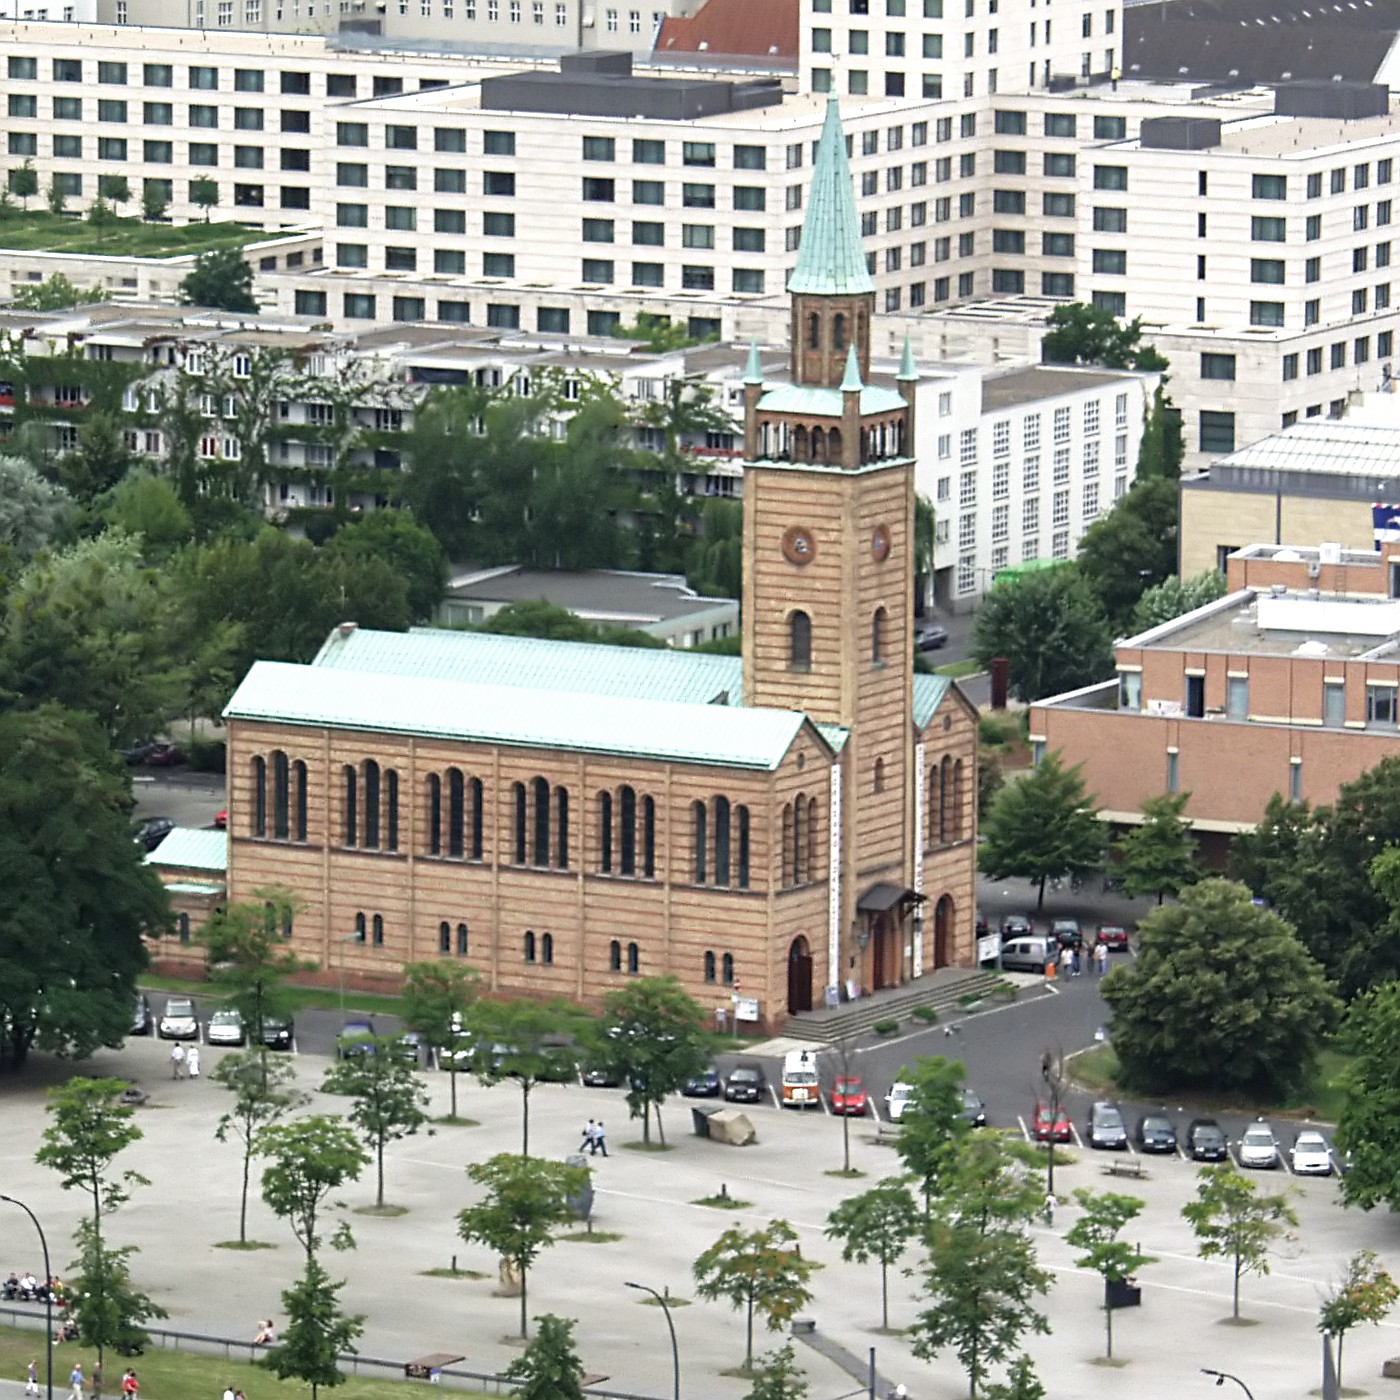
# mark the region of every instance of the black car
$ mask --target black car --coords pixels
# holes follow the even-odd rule
[[[1004,941],[1010,941],[1014,939],[1031,936],[1033,931],[1031,920],[1025,915],[1014,914],[1005,916],[1001,923],[1001,936]]]
[[[1189,1123],[1186,1134],[1186,1151],[1193,1160],[1221,1162],[1228,1159],[1228,1141],[1218,1122],[1212,1118],[1196,1118]]]
[[[724,1086],[717,1071],[712,1065],[687,1081],[682,1091],[686,1097],[719,1097]]]
[[[584,1069],[582,1076],[582,1083],[588,1087],[598,1087],[615,1088],[620,1086],[622,1082],[621,1076],[611,1069],[595,1066]]]
[[[766,1081],[762,1069],[755,1065],[740,1065],[730,1072],[724,1087],[724,1097],[726,1101],[732,1102],[755,1103],[760,1102],[766,1091]]]
[[[293,1045],[294,1029],[293,1019],[286,1017],[265,1017],[263,1021],[262,1039],[265,1046],[277,1050],[290,1051]]]
[[[961,1115],[963,1121],[975,1127],[986,1127],[986,1117],[985,1106],[979,1095],[971,1089],[964,1089],[962,1094],[963,1104]]]
[[[1139,1117],[1134,1129],[1134,1141],[1140,1153],[1175,1154],[1178,1148],[1176,1130],[1170,1119],[1163,1113],[1147,1113]]]
[[[134,838],[147,852],[153,851],[174,830],[175,824],[171,819],[164,817],[151,817],[138,824]]]
[[[1085,943],[1079,920],[1071,918],[1054,919],[1051,930],[1051,936],[1061,949],[1067,948],[1082,950]]]
[[[135,998],[133,1012],[133,1018],[130,1034],[135,1035],[150,1035],[153,1028],[152,1014],[148,1000],[144,993],[137,991]]]

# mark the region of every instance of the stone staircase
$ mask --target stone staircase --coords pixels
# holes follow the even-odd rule
[[[961,1012],[960,1002],[967,997],[987,997],[1008,979],[996,973],[979,970],[945,968],[909,984],[832,1008],[796,1014],[788,1018],[782,1029],[783,1037],[823,1044],[837,1038],[851,1038],[869,1031],[875,1023],[888,1019],[910,1022],[914,1008],[925,1007],[936,1011],[940,1022],[946,1023]]]

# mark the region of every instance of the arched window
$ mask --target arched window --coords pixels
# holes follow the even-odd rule
[[[191,939],[191,925],[189,913],[181,912],[178,916],[177,922],[179,942],[187,945]]]
[[[425,794],[427,825],[427,851],[429,855],[440,856],[442,849],[442,780],[437,774],[429,774],[425,784]]]
[[[543,932],[541,939],[541,962],[546,965],[552,965],[554,960],[554,944],[551,932]]]
[[[951,836],[953,840],[960,840],[964,834],[964,791],[963,760],[957,759],[953,767]]]
[[[355,915],[354,928],[355,940],[363,944],[366,940],[366,919],[363,912],[360,912]]]
[[[527,795],[524,783],[517,782],[512,785],[514,808],[514,864],[523,865],[527,862],[528,844]]]
[[[443,954],[450,954],[452,948],[450,923],[444,921],[439,924],[439,951]]]
[[[838,352],[846,349],[846,333],[847,317],[841,313],[837,313],[833,319],[833,349]]]
[[[951,796],[951,760],[945,755],[940,764],[938,770],[938,787],[937,794],[938,806],[936,827],[938,844],[944,844],[948,841],[950,828],[949,823],[950,816],[949,807]]]
[[[380,771],[378,763],[373,760],[366,760],[363,766],[364,804],[364,846],[369,849],[378,849],[380,845]]]
[[[805,858],[806,842],[805,838],[806,810],[806,800],[804,795],[800,795],[794,800],[793,811],[792,836],[793,842],[791,864],[794,885],[801,885],[807,877],[805,866]]]
[[[821,427],[814,427],[811,434],[811,450],[810,457],[806,459],[818,464],[826,462],[828,458],[827,445],[827,434]]]
[[[262,756],[256,756],[252,761],[252,778],[253,792],[251,834],[255,837],[266,837],[267,794],[266,789],[267,785],[266,762]]]
[[[738,842],[736,886],[741,889],[748,889],[750,885],[750,813],[746,805],[739,805],[735,810],[737,820]]]
[[[877,608],[873,614],[871,628],[871,655],[872,663],[878,666],[883,665],[884,639],[884,634],[886,619],[886,610],[883,606]]]
[[[781,879],[784,887],[789,887],[796,883],[793,865],[795,811],[794,804],[790,803],[783,808],[782,853],[782,866]]]
[[[645,878],[650,879],[655,877],[655,804],[652,797],[646,796],[643,800],[642,869]]]
[[[621,970],[622,951],[620,941],[615,939],[610,942],[609,949],[609,969],[615,973]]]
[[[305,842],[307,838],[308,784],[307,765],[298,759],[293,765],[294,811],[294,839],[300,842]]]
[[[567,789],[561,787],[556,790],[556,867],[560,869],[569,869],[569,795]]]
[[[842,453],[842,436],[839,428],[833,427],[828,430],[827,439],[827,449],[830,461],[839,463]]]
[[[792,453],[794,460],[801,462],[807,462],[812,460],[812,444],[807,427],[799,424],[793,431],[792,442]]]
[[[883,758],[876,758],[874,765],[873,789],[876,794],[883,792],[885,784],[885,767]]]
[[[524,935],[523,946],[524,962],[533,964],[536,960],[536,938],[533,931],[527,930]]]
[[[469,929],[467,923],[461,922],[457,924],[456,935],[456,951],[459,956],[467,956],[469,952]]]
[[[631,786],[625,785],[619,791],[620,827],[620,858],[619,863],[620,873],[625,876],[634,876],[636,872],[636,796],[635,791]]]
[[[812,647],[811,618],[806,612],[799,610],[793,612],[789,620],[790,636],[790,669],[806,671],[811,670]]]
[[[346,765],[343,770],[344,782],[343,822],[344,826],[344,844],[348,847],[355,847],[358,843],[357,836],[358,832],[357,771],[352,765]]]
[[[639,971],[639,945],[635,942],[629,942],[627,946],[627,972],[636,975]]]
[[[716,958],[713,951],[705,951],[703,960],[704,978],[705,983],[714,983],[716,979]]]
[[[819,314],[814,312],[809,315],[808,324],[808,344],[810,349],[819,349],[821,342],[821,326]]]
[[[465,789],[464,776],[460,770],[454,767],[447,772],[448,789],[447,852],[450,857],[461,858],[464,854],[465,808]]]
[[[290,831],[289,812],[289,763],[285,752],[278,750],[272,754],[273,774],[273,838],[284,840],[288,839]]]
[[[543,777],[536,777],[532,782],[533,812],[533,865],[541,867],[549,866],[550,861],[550,791],[548,782]]]
[[[479,861],[483,858],[484,838],[484,791],[482,781],[474,776],[469,782],[470,816],[471,821],[469,854],[471,859]]]
[[[818,825],[817,802],[815,796],[807,799],[806,817],[804,822],[807,847],[805,862],[806,877],[810,881],[816,879],[818,870],[817,843],[817,829]]]
[[[732,953],[724,953],[722,960],[722,980],[725,985],[732,985],[734,981],[734,959]]]
[[[386,849],[397,852],[399,843],[398,775],[397,770],[387,770],[386,779]]]
[[[730,829],[731,813],[729,799],[720,795],[714,801],[714,883],[719,886],[728,886],[730,882]]]
[[[707,811],[704,801],[697,801],[692,804],[694,843],[694,879],[696,884],[704,884],[707,878],[708,860],[707,825]]]
[[[599,867],[603,873],[611,873],[613,868],[613,825],[612,821],[613,801],[611,793],[605,791],[598,794]]]
[[[373,942],[375,946],[383,946],[384,942],[384,921],[382,915],[376,913],[373,917],[372,924]]]

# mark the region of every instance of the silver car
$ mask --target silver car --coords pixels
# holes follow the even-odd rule
[[[193,1001],[188,998],[173,998],[167,1001],[157,1026],[158,1036],[163,1039],[196,1040],[199,1035],[199,1023]]]
[[[236,1009],[222,1008],[213,1012],[206,1029],[206,1041],[209,1045],[240,1046],[245,1043],[245,1028],[240,1014]]]
[[[1279,1164],[1279,1153],[1277,1140],[1270,1125],[1261,1120],[1247,1127],[1239,1141],[1237,1151],[1240,1166],[1266,1170],[1275,1169]]]

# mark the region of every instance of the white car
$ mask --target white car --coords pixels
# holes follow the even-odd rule
[[[173,998],[168,1000],[157,1025],[158,1036],[163,1039],[197,1040],[199,1036],[199,1023],[193,1001],[187,998]]]
[[[901,1081],[895,1081],[885,1099],[888,1117],[891,1122],[900,1122],[913,1100],[914,1089],[911,1084]]]
[[[235,1008],[221,1008],[213,1013],[206,1028],[206,1041],[209,1045],[240,1046],[244,1044],[246,1034],[241,1015]]]
[[[1333,1162],[1330,1148],[1324,1136],[1318,1131],[1306,1130],[1298,1133],[1289,1154],[1292,1170],[1299,1175],[1315,1175],[1330,1176],[1333,1171]]]
[[[1240,1139],[1238,1145],[1238,1158],[1240,1166],[1259,1169],[1273,1169],[1279,1165],[1278,1143],[1271,1127],[1261,1120],[1249,1126]]]

